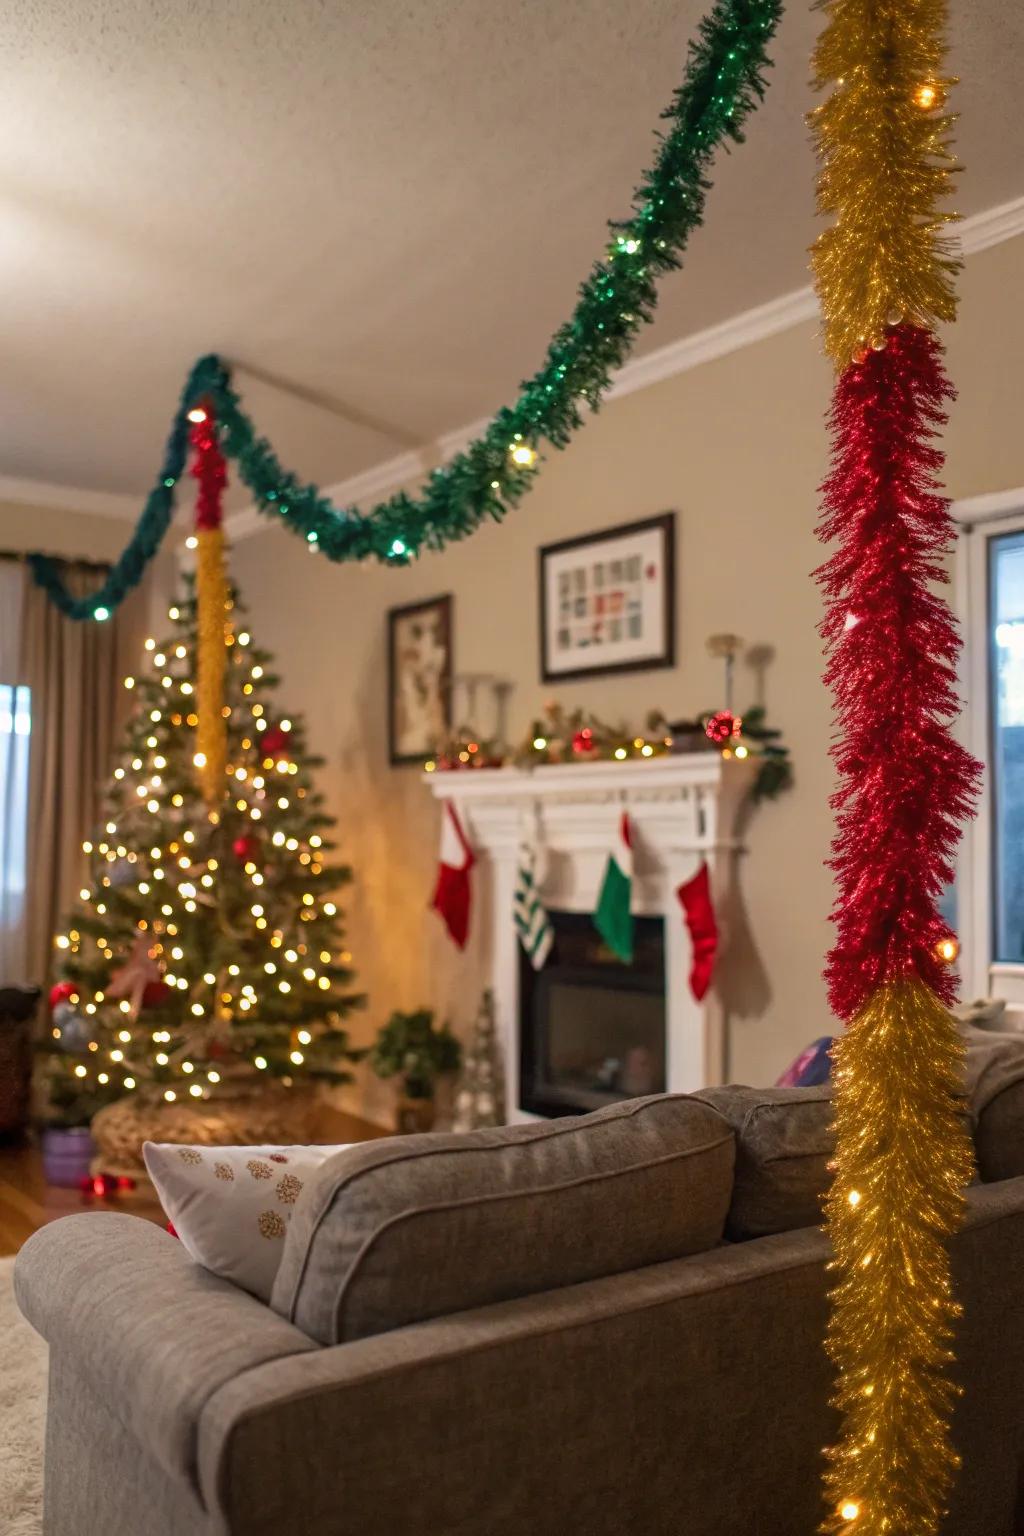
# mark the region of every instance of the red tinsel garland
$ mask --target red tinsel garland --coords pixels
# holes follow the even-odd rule
[[[936,903],[953,874],[951,861],[962,819],[972,811],[980,767],[952,737],[948,725],[957,708],[955,665],[960,643],[950,607],[932,588],[949,579],[941,561],[953,533],[947,500],[936,491],[943,455],[933,443],[954,393],[943,371],[939,341],[928,331],[905,325],[889,329],[887,346],[850,365],[838,379],[831,414],[833,469],[823,487],[824,509],[818,537],[840,546],[816,574],[827,599],[821,632],[831,652],[825,678],[834,693],[839,734],[833,753],[841,781],[833,800],[838,822],[831,863],[839,885],[833,918],[838,933],[826,969],[832,1007],[843,1019],[852,1017],[882,981],[915,974],[947,1003],[953,1001],[956,979],[935,948],[948,931]]]
[[[219,445],[213,408],[208,402],[203,407],[204,419],[192,423],[189,440],[196,451],[191,472],[198,482],[199,488],[196,504],[195,523],[196,530],[220,528],[222,521],[222,500],[227,478],[226,463]]]

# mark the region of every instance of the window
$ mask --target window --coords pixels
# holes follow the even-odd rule
[[[988,648],[989,652],[990,784],[993,905],[993,959],[997,962],[1024,963],[1024,530],[988,538],[989,570]]]
[[[28,777],[31,713],[30,691],[27,687],[0,683],[0,929],[11,931],[21,924],[25,900],[28,803]]]
[[[964,701],[964,740],[984,766],[977,818],[966,827],[958,870],[957,907],[964,995],[1003,997],[1024,1023],[1024,492],[1020,490],[953,505],[961,527],[957,553],[958,602],[965,648],[961,690]]]

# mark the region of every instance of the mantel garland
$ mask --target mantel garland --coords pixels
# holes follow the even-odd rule
[[[611,244],[582,284],[572,317],[554,334],[541,369],[523,384],[516,403],[499,410],[481,436],[430,476],[418,497],[402,491],[365,514],[354,508],[338,509],[313,486],[282,469],[269,442],[258,436],[232,385],[229,367],[214,354],[198,359],[186,382],[159,474],[130,541],[100,589],[86,598],[72,596],[57,565],[42,554],[29,556],[34,579],[69,618],[104,620],[134,587],[168,530],[188,446],[187,411],[207,398],[216,414],[223,453],[234,461],[260,512],[274,517],[332,561],[375,560],[400,565],[469,535],[486,519],[500,521],[530,488],[538,471],[538,444],[563,449],[583,422],[583,407],[596,410],[616,371],[627,359],[642,325],[652,319],[657,299],[656,280],[679,265],[690,233],[702,222],[710,162],[720,144],[743,141],[742,123],[764,93],[767,49],[782,12],[781,0],[716,0],[690,47],[684,79],[663,116],[667,123],[654,162],[635,191],[631,218],[610,222]]]

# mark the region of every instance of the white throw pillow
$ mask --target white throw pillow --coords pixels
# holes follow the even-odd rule
[[[263,1300],[269,1302],[290,1218],[316,1169],[346,1145],[270,1146],[200,1146],[146,1142],[142,1148],[146,1167],[167,1217],[187,1251],[198,1263]]]

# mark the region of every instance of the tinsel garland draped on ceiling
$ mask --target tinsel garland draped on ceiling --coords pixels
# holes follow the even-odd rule
[[[827,1209],[837,1277],[827,1344],[838,1369],[839,1443],[828,1453],[824,1531],[849,1536],[935,1536],[959,1462],[948,1433],[955,1388],[948,1378],[955,1317],[947,1242],[960,1219],[973,1156],[957,1097],[963,1092],[962,1044],[952,1015],[954,942],[937,909],[963,818],[971,810],[978,768],[951,736],[959,639],[947,603],[935,592],[953,529],[938,481],[944,458],[935,443],[951,394],[933,324],[953,318],[956,263],[942,234],[947,214],[935,202],[949,190],[951,118],[943,110],[951,80],[943,77],[945,8],[940,0],[827,0],[827,22],[813,60],[817,85],[832,92],[811,117],[821,159],[819,208],[836,219],[816,243],[813,261],[827,348],[838,368],[831,418],[834,465],[825,486],[820,536],[837,547],[818,573],[827,601],[823,626],[838,722],[835,943],[826,967],[832,1006],[849,1025],[835,1047],[836,1171]]]
[[[215,415],[209,403],[193,408],[190,438],[196,455],[191,472],[198,482],[195,521],[196,554],[197,652],[196,711],[198,717],[195,764],[207,806],[215,807],[224,796],[227,765],[227,732],[224,711],[225,678],[228,661],[227,646],[233,642],[230,619],[232,605],[226,571],[222,520],[223,496],[227,481],[226,466],[218,445]]]
[[[34,577],[66,615],[74,619],[105,619],[138,581],[169,527],[187,449],[189,410],[205,399],[216,415],[223,452],[234,461],[259,510],[274,517],[333,561],[376,560],[404,565],[425,549],[437,550],[471,533],[485,519],[501,520],[530,487],[538,470],[538,444],[563,448],[583,421],[583,408],[596,409],[615,372],[628,357],[641,326],[653,318],[659,277],[679,266],[689,235],[702,221],[710,164],[716,150],[729,140],[742,141],[742,123],[763,93],[768,47],[781,15],[781,0],[717,0],[691,44],[683,81],[663,116],[667,125],[654,161],[634,194],[632,216],[610,225],[612,243],[581,286],[573,316],[555,333],[540,371],[522,385],[517,401],[499,411],[481,436],[431,476],[418,497],[401,492],[367,512],[336,508],[314,487],[281,468],[270,444],[258,435],[232,386],[229,368],[216,356],[201,357],[189,375],[169,436],[163,464],[132,537],[101,588],[83,600],[70,594],[55,563],[41,554],[30,557]]]

